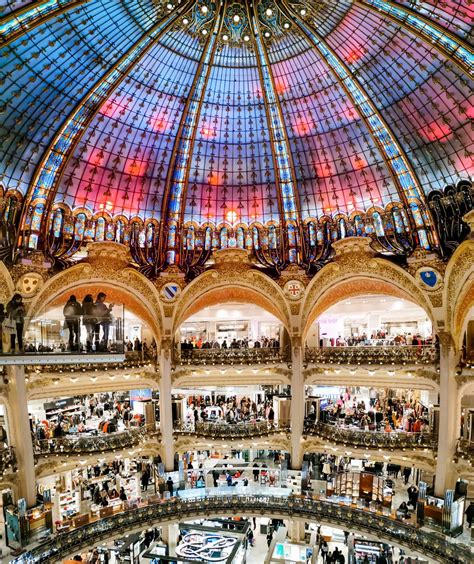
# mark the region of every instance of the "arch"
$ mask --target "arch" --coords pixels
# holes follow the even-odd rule
[[[333,244],[336,254],[334,262],[323,267],[312,280],[308,287],[303,304],[302,335],[304,343],[308,330],[315,319],[335,303],[347,298],[370,294],[382,294],[396,297],[413,302],[424,309],[435,330],[435,317],[431,303],[426,294],[418,285],[413,277],[400,267],[383,258],[375,258],[375,254],[370,247],[370,240],[366,238],[354,238],[341,239]]]
[[[101,268],[96,264],[81,263],[66,270],[51,278],[42,288],[30,305],[26,322],[50,308],[64,303],[73,292],[80,301],[88,293],[95,294],[103,290],[111,301],[120,304],[146,322],[157,343],[160,342],[162,331],[162,313],[158,295],[156,289],[146,277],[133,269],[120,265],[114,264],[113,255],[113,249],[110,243],[102,243],[108,250],[108,257],[110,261],[109,269]],[[106,256],[103,261],[108,261]]]
[[[234,271],[221,274],[215,271],[209,271],[196,278],[183,292],[175,307],[172,334],[176,333],[183,321],[195,313],[209,306],[239,301],[256,305],[261,307],[279,319],[290,333],[289,314],[284,296],[280,287],[266,276],[258,272],[243,269],[239,272],[239,266],[234,264]],[[239,249],[233,249],[240,252],[245,253]]]
[[[451,332],[457,349],[461,348],[463,335],[471,309],[474,305],[474,239],[466,239],[456,250],[448,263],[444,276],[443,301],[445,305],[446,326]],[[472,236],[472,228],[474,224],[474,210],[464,216],[464,220],[471,226],[471,238]]]
[[[342,280],[327,289],[321,294],[313,305],[307,317],[303,330],[304,339],[313,322],[323,313],[331,307],[341,301],[351,298],[369,295],[384,295],[391,296],[406,300],[416,304],[425,309],[428,317],[434,322],[429,312],[420,304],[405,290],[401,289],[386,281],[362,276],[361,277]]]

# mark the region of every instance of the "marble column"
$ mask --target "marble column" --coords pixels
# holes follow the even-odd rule
[[[160,424],[163,461],[166,471],[174,471],[174,454],[173,429],[171,385],[172,352],[171,347],[162,347],[160,354]]]
[[[460,404],[455,373],[458,359],[451,334],[447,332],[439,332],[440,344],[440,397],[438,445],[435,484],[435,496],[444,497],[445,490],[454,486],[455,476],[453,460],[460,428]]]
[[[302,466],[303,454],[302,439],[304,424],[305,398],[305,391],[303,373],[303,355],[305,350],[299,345],[292,348],[292,371],[291,392],[292,396],[291,403],[291,466],[293,470],[300,470]]]
[[[27,395],[24,366],[7,366],[7,376],[9,381],[8,390],[8,403],[7,407],[10,430],[9,436],[16,455],[18,468],[18,491],[19,497],[25,499],[28,507],[33,507],[36,503],[36,490],[35,465],[33,451],[33,444],[29,418]]]

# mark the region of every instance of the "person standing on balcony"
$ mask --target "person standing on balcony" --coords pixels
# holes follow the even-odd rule
[[[91,353],[95,327],[97,323],[97,320],[95,316],[93,296],[91,294],[87,294],[84,298],[82,305],[83,323],[86,329],[86,351]]]
[[[82,306],[77,300],[75,295],[71,295],[65,305],[63,311],[67,328],[69,332],[69,349],[72,353],[73,350],[79,351],[80,320],[82,313]]]
[[[14,323],[16,328],[16,334],[11,334],[11,348],[13,352],[15,349],[15,341],[18,340],[18,348],[21,353],[23,350],[23,337],[24,319],[26,315],[25,307],[23,303],[22,296],[18,293],[16,293],[7,305],[6,311],[8,315]]]
[[[112,317],[111,312],[115,304],[106,305],[105,303],[106,293],[100,292],[97,296],[96,302],[94,304],[94,313],[97,320],[95,327],[95,336],[96,352],[101,348],[106,352],[108,343],[110,327],[112,323]],[[102,341],[100,341],[100,327],[102,327]]]

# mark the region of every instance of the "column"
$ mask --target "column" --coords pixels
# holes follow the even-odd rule
[[[305,523],[304,521],[292,519],[292,520],[288,521],[288,527],[287,536],[290,541],[298,544],[305,541]]]
[[[36,503],[36,489],[35,468],[32,437],[30,426],[24,366],[7,366],[7,374],[9,382],[8,391],[8,420],[10,427],[10,432],[11,444],[14,448],[18,466],[18,489],[19,497],[26,500],[28,508],[33,507]]]
[[[173,430],[172,404],[171,395],[171,367],[172,357],[171,344],[167,345],[163,342],[160,354],[160,421],[161,439],[163,447],[162,451],[163,455],[163,461],[166,471],[174,471],[174,453]]]
[[[454,487],[455,477],[453,459],[455,453],[456,443],[459,436],[460,418],[460,403],[458,397],[457,383],[455,377],[455,371],[457,363],[457,356],[451,334],[443,331],[439,333],[440,345],[440,399],[438,445],[435,484],[435,496],[444,497],[445,490]]]
[[[303,357],[304,351],[300,344],[292,347],[292,371],[291,392],[292,396],[291,405],[291,466],[293,470],[300,470],[302,466],[303,454],[302,439],[304,424],[305,398],[305,392],[303,374]]]

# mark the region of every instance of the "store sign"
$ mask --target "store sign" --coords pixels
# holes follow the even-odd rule
[[[227,324],[220,323],[216,325],[216,328],[218,332],[233,332],[231,331],[239,332],[244,332],[248,331],[248,323],[244,322],[239,322],[235,323],[225,323]]]
[[[138,389],[134,390],[130,390],[130,400],[133,401],[142,401],[151,400],[152,398],[152,390],[150,389]]]
[[[49,402],[44,404],[44,409],[47,411],[62,409],[66,407],[69,407],[74,405],[74,398],[64,398],[53,402]]]

